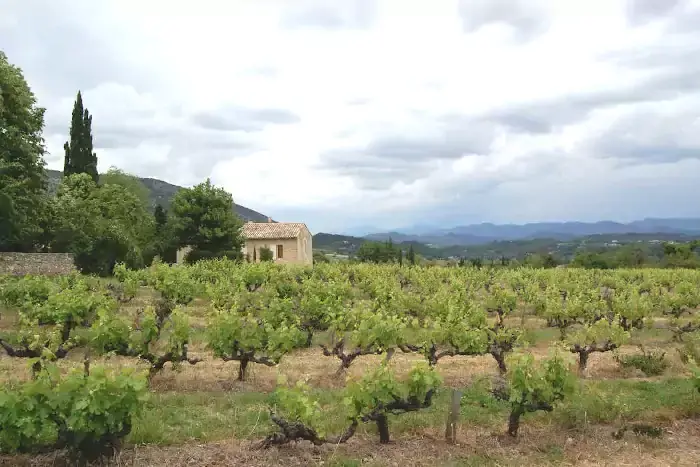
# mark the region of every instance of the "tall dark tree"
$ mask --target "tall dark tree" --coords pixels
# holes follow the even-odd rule
[[[6,55],[0,50],[0,251],[32,251],[41,247],[42,225],[47,213],[46,192],[46,178],[43,155],[45,151],[42,134],[44,122],[44,109],[37,106],[36,99],[19,68],[9,63]]]
[[[162,232],[167,222],[168,217],[167,216],[167,212],[161,204],[157,204],[155,208],[154,215],[156,230],[157,234]]]
[[[97,161],[97,157],[93,150],[93,139],[91,131],[92,116],[89,113],[88,109],[84,107],[81,92],[78,91],[72,114],[72,118],[70,130],[70,141],[64,144],[65,155],[64,166],[64,176],[68,176],[74,174],[85,173],[89,174],[94,181],[98,182]]]
[[[407,254],[407,259],[410,265],[415,265],[415,252],[413,248],[413,245],[410,245]]]

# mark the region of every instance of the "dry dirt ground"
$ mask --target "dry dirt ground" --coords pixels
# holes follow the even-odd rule
[[[610,436],[615,427],[590,425],[583,431],[570,432],[555,424],[523,424],[518,442],[490,430],[465,424],[460,427],[457,445],[449,445],[444,440],[441,426],[421,428],[398,434],[390,445],[380,446],[374,436],[359,434],[344,445],[315,447],[305,443],[262,451],[252,449],[254,442],[244,439],[230,439],[212,443],[190,443],[172,446],[129,446],[107,464],[117,466],[350,466],[483,466],[516,465],[637,466],[681,466],[700,465],[700,421],[691,418],[666,422],[664,437],[654,439],[628,434],[620,441]],[[297,351],[285,357],[277,367],[251,365],[248,382],[235,382],[238,363],[215,360],[203,343],[195,339],[191,346],[191,355],[202,357],[205,361],[194,366],[185,365],[177,372],[168,367],[153,379],[151,389],[156,392],[211,393],[227,391],[258,392],[272,391],[280,374],[286,375],[290,383],[303,378],[313,387],[333,389],[345,386],[345,376],[335,376],[339,363],[337,359],[323,356],[318,347]],[[651,348],[664,348],[671,366],[662,377],[644,378],[641,374],[621,370],[612,353],[593,354],[584,378],[591,380],[616,379],[643,379],[650,380],[686,375],[687,370],[666,338],[660,339],[651,334],[644,341]],[[492,356],[444,358],[437,367],[447,387],[464,388],[479,376],[497,374],[497,368]],[[48,455],[0,457],[0,466],[36,466],[65,465],[59,454]],[[26,361],[10,358],[3,354],[0,358],[0,381],[29,380],[30,374]],[[381,356],[366,356],[355,360],[349,372],[349,377],[360,377],[376,365]],[[404,373],[416,362],[424,360],[419,355],[397,353],[393,359],[397,372]],[[114,367],[134,367],[134,359],[115,357],[107,359],[95,359],[94,363]],[[546,358],[550,341],[542,340],[527,349],[538,358]],[[77,351],[59,365],[64,368],[82,366],[83,351]],[[11,329],[15,324],[6,316],[0,316],[0,329]],[[637,352],[636,346],[628,345],[621,349],[622,353]],[[525,326],[536,330],[541,323],[532,320]]]
[[[660,439],[642,439],[630,434],[622,440],[613,440],[610,427],[592,427],[584,433],[574,434],[564,433],[554,427],[524,427],[520,441],[513,441],[498,434],[465,428],[459,433],[457,446],[446,444],[438,430],[426,429],[418,436],[402,437],[385,446],[378,445],[375,439],[355,438],[345,445],[314,447],[306,443],[262,451],[255,449],[252,442],[233,440],[214,443],[162,447],[152,446],[128,448],[104,465],[115,466],[171,467],[190,466],[240,466],[252,467],[275,466],[373,466],[399,467],[552,465],[563,466],[632,466],[636,467],[693,466],[700,465],[700,422],[692,420],[676,421],[666,427],[666,435]],[[53,454],[42,456],[18,456],[0,459],[0,465],[23,467],[64,465],[59,455]]]

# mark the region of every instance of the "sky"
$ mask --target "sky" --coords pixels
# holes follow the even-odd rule
[[[231,193],[235,202],[282,221],[305,222],[313,233],[395,229],[415,225],[455,226],[481,222],[520,223],[543,221],[628,221],[649,217],[699,217],[700,209],[700,0],[198,0],[1,0],[0,45],[12,63],[21,67],[46,114],[47,167],[61,170],[73,102],[79,89],[93,117],[93,131],[100,172],[114,166],[136,175],[190,187],[208,178]]]

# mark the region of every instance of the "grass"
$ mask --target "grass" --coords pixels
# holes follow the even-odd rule
[[[509,411],[508,403],[494,400],[482,383],[498,372],[491,356],[445,358],[436,366],[446,384],[429,409],[390,417],[391,445],[379,445],[376,429],[372,424],[363,424],[348,445],[313,447],[305,443],[261,452],[250,448],[274,429],[269,417],[268,399],[280,373],[292,382],[302,379],[309,381],[324,408],[324,430],[335,434],[346,428],[342,399],[346,378],[334,376],[339,360],[323,356],[317,347],[298,350],[285,357],[276,368],[252,364],[248,382],[234,381],[238,363],[215,360],[205,345],[206,306],[198,301],[192,309],[193,334],[189,353],[204,358],[205,362],[173,371],[169,366],[152,380],[150,399],[136,418],[125,449],[111,464],[152,466],[211,465],[270,466],[274,465],[383,466],[621,465],[700,465],[700,396],[688,378],[686,367],[680,362],[669,331],[659,324],[633,333],[631,342],[618,351],[623,354],[638,353],[637,344],[666,351],[669,366],[662,376],[646,377],[638,371],[622,369],[611,352],[593,355],[576,394],[549,413],[526,414],[518,441],[503,436]],[[543,320],[519,317],[509,325],[525,328],[528,350],[539,359],[548,356],[548,346],[559,338],[559,330],[543,327]],[[445,444],[443,433],[451,387],[463,391],[457,445]],[[0,357],[0,380],[9,383],[30,378],[26,360]],[[622,440],[613,440],[612,432],[629,423],[645,423],[665,429],[662,439],[654,440],[628,433]],[[55,465],[55,458],[48,456],[0,456],[0,465]],[[355,379],[373,368],[382,357],[366,356],[354,361],[347,376]],[[422,356],[398,352],[391,360],[398,374],[405,374]],[[15,336],[16,313],[0,312],[0,332],[11,340]],[[96,359],[94,363],[117,368],[138,364],[132,359],[116,357]],[[77,350],[59,364],[64,370],[82,365],[82,351]],[[141,296],[126,308],[133,310],[148,302]],[[314,338],[318,343],[325,338],[321,335]]]
[[[182,393],[170,392],[152,394],[146,406],[136,419],[129,441],[135,444],[156,444],[167,445],[191,442],[212,442],[231,438],[252,440],[261,439],[273,428],[268,416],[267,393],[251,392]],[[639,380],[633,381],[617,380],[585,381],[576,395],[562,403],[554,412],[529,414],[524,417],[524,426],[552,426],[567,431],[585,433],[591,426],[606,425],[617,426],[625,423],[638,422],[665,425],[675,420],[700,416],[700,397],[688,379],[673,379],[650,381]],[[504,431],[509,410],[508,403],[493,400],[479,384],[464,388],[460,417],[461,425],[496,431]],[[442,390],[431,408],[390,418],[390,428],[393,437],[416,436],[426,429],[442,427],[446,416],[450,390]],[[329,433],[339,433],[346,425],[342,405],[342,389],[315,391],[325,409],[324,428]],[[371,438],[376,437],[374,425],[361,425],[359,433]]]

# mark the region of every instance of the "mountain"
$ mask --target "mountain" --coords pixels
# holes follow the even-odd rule
[[[564,241],[553,238],[542,238],[494,241],[480,244],[443,246],[433,245],[412,241],[396,242],[405,252],[411,244],[417,253],[428,259],[443,259],[460,257],[473,258],[499,259],[504,257],[522,260],[529,254],[551,254],[560,259],[567,261],[571,260],[577,251],[602,251],[614,249],[631,244],[650,251],[661,250],[663,242],[686,242],[700,237],[700,232],[693,235],[678,233],[640,233],[618,234],[600,234],[577,237]],[[371,241],[367,238],[333,234],[319,233],[313,236],[313,245],[314,251],[350,256],[354,255],[363,242]]]
[[[160,204],[167,209],[175,193],[183,187],[181,187],[161,180],[150,178],[140,178],[140,180],[150,192],[150,199],[152,206]],[[243,206],[239,205],[235,205],[235,211],[244,221],[263,222],[268,222],[268,216]],[[48,178],[49,191],[54,194],[64,173],[54,170],[47,170]]]
[[[497,241],[510,241],[548,238],[560,241],[564,241],[587,236],[601,235],[648,234],[673,234],[695,236],[700,234],[700,219],[690,218],[686,219],[672,218],[668,219],[649,218],[626,223],[607,221],[602,221],[590,223],[582,222],[553,222],[531,223],[519,225],[515,224],[498,224],[486,223],[453,227],[420,234],[408,235],[402,232],[391,232],[370,234],[364,237],[373,240],[385,240],[390,238],[395,242],[413,241],[438,246],[461,245],[479,245]]]

